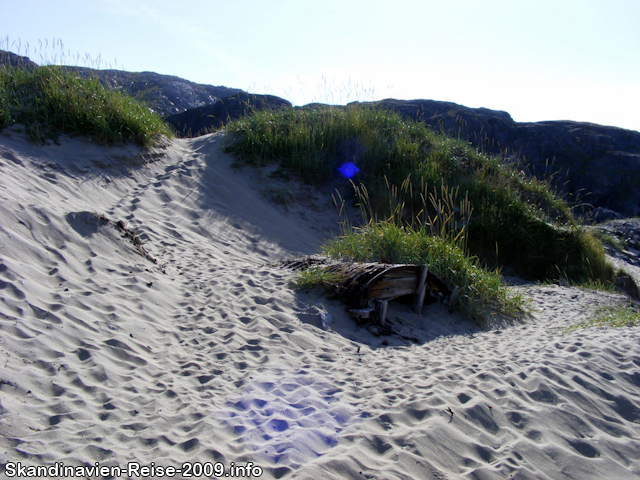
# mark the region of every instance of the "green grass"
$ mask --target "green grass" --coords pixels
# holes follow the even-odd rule
[[[47,139],[56,139],[59,134],[78,135],[85,135],[107,145],[135,142],[144,146],[156,145],[163,137],[172,137],[170,129],[157,114],[123,93],[106,89],[95,79],[81,78],[71,72],[55,66],[43,66],[30,69],[0,66],[0,129],[15,124],[25,125],[30,136],[37,142],[43,142]]]
[[[602,327],[609,327],[616,328],[640,326],[640,312],[637,307],[628,305],[617,307],[603,307],[597,310],[593,317],[586,321],[567,328],[563,331],[566,333],[585,328]]]
[[[479,324],[484,324],[494,316],[516,317],[525,308],[525,301],[521,293],[506,288],[501,282],[501,276],[498,271],[483,269],[476,258],[468,256],[457,242],[445,237],[433,236],[428,228],[418,228],[398,225],[392,220],[372,222],[363,227],[344,232],[343,235],[328,242],[323,249],[326,254],[338,258],[346,258],[358,262],[377,262],[383,256],[393,263],[426,265],[449,286],[461,286],[454,306],[468,315]]]
[[[526,175],[513,166],[505,165],[501,158],[486,157],[462,141],[449,138],[428,129],[422,123],[406,120],[394,113],[363,107],[350,106],[346,108],[285,109],[274,111],[262,111],[230,123],[226,127],[231,140],[226,148],[237,156],[238,161],[260,166],[275,162],[308,183],[320,185],[336,177],[339,166],[350,160],[361,170],[355,180],[366,188],[371,216],[382,219],[398,216],[407,227],[442,223],[443,214],[437,208],[445,196],[455,194],[451,201],[455,204],[465,197],[474,213],[468,219],[465,240],[469,255],[478,257],[480,264],[488,268],[507,264],[520,273],[539,279],[565,278],[574,283],[593,281],[612,283],[615,271],[606,263],[602,244],[574,220],[570,207],[557,196],[549,184]],[[457,215],[456,207],[452,206],[449,214]],[[450,225],[458,223],[459,218],[452,218]]]
[[[328,293],[332,293],[335,286],[343,282],[345,278],[336,273],[326,271],[319,267],[310,267],[304,270],[303,270],[293,279],[289,283],[288,287],[295,289],[310,289],[316,287],[321,287]]]
[[[440,212],[439,216],[429,218],[429,223],[415,221],[408,225],[403,221],[402,212],[404,205],[400,200],[408,187],[408,182],[404,182],[400,189],[389,186],[389,194],[391,215],[384,219],[379,219],[371,206],[365,185],[354,186],[365,225],[354,229],[345,221],[342,225],[342,235],[323,244],[323,254],[333,257],[358,262],[378,262],[383,258],[389,263],[428,265],[430,270],[449,285],[461,287],[453,305],[482,326],[495,317],[518,317],[525,310],[526,302],[521,292],[509,289],[503,285],[498,270],[483,269],[478,259],[467,254],[467,236],[465,223],[471,214],[470,207],[466,198],[460,203],[461,222],[456,222],[454,204],[455,192],[442,187],[441,198],[431,197],[431,201]],[[318,285],[328,293],[335,294],[345,279],[320,267],[311,267],[298,275],[291,283],[292,288],[303,289]]]

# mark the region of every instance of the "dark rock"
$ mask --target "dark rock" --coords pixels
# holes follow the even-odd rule
[[[625,267],[626,272],[617,276],[616,281],[617,288],[636,300],[640,300],[640,292],[637,272],[640,265],[640,218],[631,218],[625,219],[615,220],[587,227],[602,238],[607,254],[622,262],[626,263],[629,268]]]
[[[586,203],[593,207],[614,211],[628,217],[640,215],[640,191],[637,187],[640,183],[640,132],[586,123],[563,121],[518,124],[507,140],[510,150],[516,153],[522,160],[528,171],[541,178],[549,177],[553,172],[559,172],[554,184],[574,203]]]
[[[582,122],[564,121],[553,121],[529,123],[517,123],[505,112],[479,108],[469,108],[452,103],[427,100],[413,100],[409,101],[388,99],[377,102],[368,102],[364,104],[395,111],[408,118],[421,121],[438,131],[469,142],[481,151],[494,155],[502,155],[506,160],[518,162],[521,168],[541,179],[552,179],[552,183],[573,205],[586,204],[582,211],[586,213],[593,208],[613,211],[627,217],[640,215],[640,153],[640,132]]]
[[[221,86],[201,85],[175,76],[163,75],[151,72],[128,72],[117,70],[98,70],[82,67],[63,67],[78,72],[81,76],[90,77],[97,77],[102,84],[108,88],[121,90],[147,105],[163,117],[182,112],[192,108],[215,103],[218,100],[243,91],[238,89]]]
[[[15,54],[11,52],[0,50],[0,65],[12,67],[34,68],[38,65],[27,57],[26,57]]]
[[[388,99],[376,102],[365,102],[361,104],[394,111],[405,117],[423,122],[435,130],[460,139],[470,142],[480,149],[493,153],[499,153],[507,147],[509,139],[506,134],[512,130],[517,124],[507,112],[480,108],[471,108],[448,102],[429,100],[405,100]]]
[[[182,113],[166,117],[165,121],[174,127],[177,133],[184,136],[197,136],[220,128],[230,120],[236,119],[258,110],[273,109],[292,106],[290,102],[278,97],[270,95],[258,95],[241,92],[220,100],[213,104],[191,109]]]
[[[622,273],[617,276],[616,281],[616,288],[621,291],[625,293],[635,300],[640,300],[640,291],[638,287],[633,278],[626,273]]]

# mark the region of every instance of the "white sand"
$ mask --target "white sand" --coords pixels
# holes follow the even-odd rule
[[[420,318],[401,305],[392,305],[389,314],[401,331],[422,341],[414,344],[397,336],[378,338],[353,323],[340,304],[312,293],[296,293],[285,287],[292,272],[266,265],[295,253],[314,253],[339,220],[328,195],[298,188],[298,204],[288,210],[267,201],[259,192],[266,182],[250,169],[234,170],[220,148],[222,136],[176,141],[145,168],[126,167],[141,154],[135,147],[106,149],[77,139],[64,139],[61,146],[35,147],[14,131],[0,133],[0,463],[20,462],[24,465],[118,465],[125,469],[127,462],[176,466],[184,462],[218,462],[243,465],[250,460],[264,469],[263,478],[360,479],[528,478],[533,479],[640,479],[640,329],[585,329],[565,335],[562,328],[585,319],[597,305],[621,302],[620,296],[559,287],[525,287],[537,311],[528,323],[484,332],[434,304]],[[93,214],[102,214],[135,230],[157,265],[141,256],[114,225],[99,221]]]

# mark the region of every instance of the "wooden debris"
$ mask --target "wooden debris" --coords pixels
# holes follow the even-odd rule
[[[379,325],[384,326],[386,321],[386,315],[388,306],[388,302],[383,300],[376,300],[375,302],[374,319],[374,323]]]
[[[323,256],[315,255],[284,261],[283,266],[296,269],[308,268],[314,266],[343,279],[335,285],[338,298],[351,307],[350,313],[360,320],[370,319],[374,323],[384,326],[388,302],[399,297],[415,295],[413,310],[420,314],[426,298],[428,303],[448,297],[451,303],[456,297],[442,280],[430,271],[427,266],[398,264],[341,262]]]
[[[416,300],[413,308],[416,313],[421,314],[422,306],[423,308],[424,299],[426,291],[426,279],[428,272],[428,268],[424,265],[421,270],[420,276],[420,280],[418,288],[416,292]]]

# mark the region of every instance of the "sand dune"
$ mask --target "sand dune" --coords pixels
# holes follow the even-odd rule
[[[562,287],[524,286],[535,310],[527,323],[482,330],[435,304],[418,317],[405,305],[390,305],[389,318],[420,342],[409,342],[400,336],[376,337],[350,320],[342,305],[312,292],[294,292],[286,287],[292,272],[269,264],[299,253],[310,254],[337,229],[338,218],[329,194],[295,186],[298,201],[288,209],[268,201],[260,191],[267,179],[250,169],[236,170],[221,149],[222,135],[175,141],[168,147],[145,153],[133,147],[106,149],[79,139],[63,139],[62,145],[34,146],[14,129],[0,133],[0,463],[120,466],[130,463],[180,466],[183,462],[218,462],[226,467],[252,462],[263,469],[262,478],[477,479],[631,479],[640,477],[640,329],[587,329],[563,334],[563,328],[587,318],[597,305],[623,302],[623,296]],[[143,156],[152,161],[142,168],[134,166]]]

